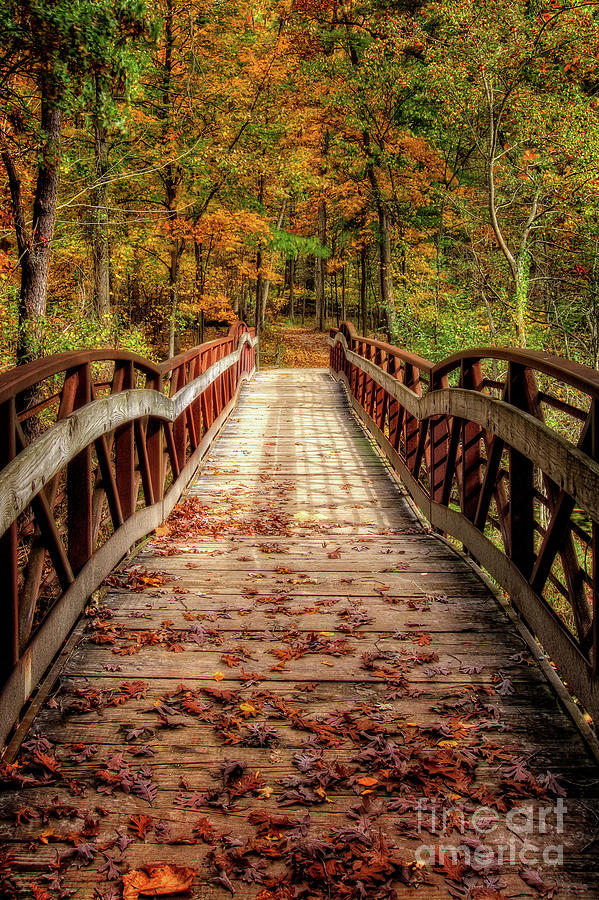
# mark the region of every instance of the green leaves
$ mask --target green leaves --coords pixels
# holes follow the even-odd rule
[[[277,251],[283,254],[287,259],[297,259],[301,254],[315,256],[321,258],[328,259],[331,254],[330,248],[322,245],[316,236],[304,237],[272,226],[271,235],[269,242],[269,248]]]

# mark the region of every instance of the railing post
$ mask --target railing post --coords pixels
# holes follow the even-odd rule
[[[397,451],[399,450],[402,422],[403,409],[395,398],[389,396],[388,402],[389,440],[393,448]],[[400,382],[402,379],[401,362],[393,353],[389,359],[388,370],[390,375]]]
[[[510,558],[527,580],[532,572],[535,560],[534,543],[534,467],[532,461],[510,446],[509,453],[509,477],[510,495],[508,516],[509,552]],[[530,374],[525,366],[511,362],[508,366],[507,381],[507,402],[521,410],[528,411],[531,405],[531,395]]]
[[[448,417],[444,415],[432,417],[430,423],[430,481],[431,499],[435,502],[442,503],[446,478],[447,467],[449,462],[449,424]],[[439,378],[433,375],[431,370],[430,377],[429,390],[433,391],[448,388],[448,379],[446,375]]]
[[[420,421],[404,410],[405,454],[406,464],[410,472],[414,473],[416,466],[419,437],[421,425]],[[411,363],[405,363],[405,384],[420,397],[422,393],[420,381],[420,371]]]
[[[164,493],[164,484],[165,466],[163,436],[163,425],[160,419],[149,417],[146,429],[146,443],[150,475],[153,489],[153,495],[154,503],[162,500]],[[156,375],[147,379],[146,387],[151,390],[163,392],[162,375]]]
[[[116,483],[122,511],[123,519],[126,520],[134,513],[136,504],[135,450],[134,425],[132,421],[116,430],[114,442]],[[117,390],[123,391],[133,388],[135,375],[133,362],[129,361],[116,362],[114,379]]]
[[[68,556],[72,571],[76,575],[90,559],[93,551],[92,488],[92,464],[91,445],[89,445],[67,465],[67,499],[68,509],[67,520]],[[76,385],[72,409],[76,410],[91,401],[91,369],[89,363],[78,368],[72,377],[76,378]]]
[[[203,433],[206,433],[209,429],[212,423],[211,414],[211,405],[210,386],[202,392],[200,399],[201,403],[203,426]],[[200,357],[200,372],[204,373],[209,366],[210,359],[210,355],[208,351],[203,351]]]
[[[175,421],[173,427],[173,435],[177,458],[180,472],[185,464],[187,437],[187,411],[185,410]],[[186,364],[182,362],[172,374],[172,384],[171,397],[187,384]]]
[[[4,680],[19,660],[19,606],[18,583],[18,545],[17,524],[15,520],[0,539],[0,563],[4,586],[3,614],[1,622],[0,637],[0,672]],[[17,421],[15,399],[13,396],[0,406],[0,467],[3,467],[16,456],[16,431]]]
[[[462,475],[461,494],[461,505],[463,514],[471,521],[475,519],[481,484],[481,442],[482,432],[480,426],[465,419],[462,422],[462,443],[461,466]],[[462,387],[466,389],[480,391],[482,384],[481,367],[480,360],[468,360],[462,362],[461,374],[460,378]]]

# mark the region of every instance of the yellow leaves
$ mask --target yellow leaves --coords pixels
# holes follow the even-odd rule
[[[246,210],[232,210],[220,208],[213,212],[204,214],[198,223],[190,229],[190,237],[201,244],[208,244],[213,252],[215,250],[226,253],[235,251],[246,245],[248,236],[261,236],[265,238],[269,236],[270,232],[268,220],[258,213]]]
[[[218,671],[213,674],[213,679],[218,682],[222,681],[225,677],[223,673],[219,671]]]
[[[274,791],[272,787],[267,785],[259,789],[259,790],[257,795],[259,799],[269,800],[272,795]]]

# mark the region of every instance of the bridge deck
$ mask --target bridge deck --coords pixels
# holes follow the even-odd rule
[[[312,897],[367,898],[415,895],[406,882],[422,882],[415,894],[424,898],[599,897],[596,857],[598,770],[516,629],[470,565],[436,536],[426,532],[348,408],[342,390],[323,370],[261,372],[249,386],[183,504],[125,572],[114,576],[95,616],[91,614],[51,696],[37,716],[19,757],[24,767],[3,775],[32,781],[3,795],[1,835],[11,860],[0,859],[0,878],[9,866],[18,884],[34,882],[59,898],[61,884],[82,898],[120,898],[120,875],[141,866],[171,864],[198,869],[193,897]],[[409,867],[418,848],[458,846],[465,839],[469,847],[510,845],[501,864],[477,872],[447,855],[445,867]],[[553,811],[543,835],[536,818],[528,834],[522,833],[523,817],[505,817],[513,803],[551,808],[562,788],[567,794],[563,833],[557,834]],[[482,805],[492,808],[477,821],[497,817],[492,834],[477,831],[470,814]],[[564,865],[553,868],[543,861],[543,848],[563,845]],[[311,887],[304,894],[286,890],[287,878],[299,885],[305,875]],[[464,809],[466,836],[455,831]],[[449,833],[439,833],[445,807]],[[434,851],[420,850],[424,863]],[[525,841],[533,846],[521,860]]]

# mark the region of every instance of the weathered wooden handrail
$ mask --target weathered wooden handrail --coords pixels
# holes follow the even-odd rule
[[[331,332],[331,373],[345,384],[354,407],[405,484],[418,507],[435,528],[459,540],[504,589],[569,686],[595,720],[599,721],[598,623],[599,421],[599,374],[587,367],[546,354],[518,349],[473,348],[435,364],[390,345],[359,336],[350,322]]]
[[[158,365],[128,352],[105,350],[59,354],[10,371],[0,378],[0,563],[5,585],[0,614],[0,743],[4,740],[19,711],[71,629],[87,598],[138,539],[157,527],[170,512],[235,403],[240,385],[254,372],[257,338],[243,323],[236,322],[225,338],[200,345]]]

